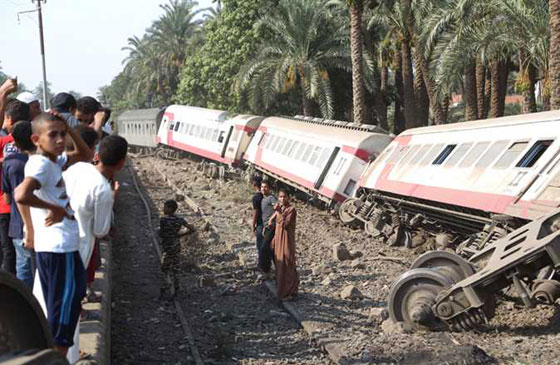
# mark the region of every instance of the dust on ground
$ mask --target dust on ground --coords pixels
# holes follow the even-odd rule
[[[555,364],[560,353],[558,344],[560,329],[558,306],[539,306],[533,309],[525,309],[517,298],[499,300],[495,317],[484,332],[446,333],[385,333],[381,327],[382,317],[380,308],[384,307],[391,284],[426,247],[414,249],[392,248],[360,231],[343,226],[335,216],[299,202],[295,202],[298,213],[297,242],[298,254],[298,268],[301,279],[300,295],[295,304],[303,316],[319,324],[324,335],[343,344],[353,363],[476,364],[497,362],[505,364]],[[182,190],[199,204],[218,229],[220,241],[210,247],[215,250],[238,244],[244,245],[253,241],[250,225],[250,200],[252,194],[247,183],[240,180],[219,181],[203,177],[194,163],[188,160],[169,161],[148,157],[135,160],[137,166],[144,176],[155,176],[154,163],[172,184]],[[342,261],[333,258],[332,246],[343,242],[355,259]],[[359,299],[341,299],[341,291],[349,285],[354,285],[359,291]],[[253,257],[239,255],[246,272],[254,266]],[[255,283],[240,282],[236,290],[259,290]],[[400,257],[405,262],[378,260],[379,256]],[[224,261],[234,260],[225,248]],[[205,274],[216,275],[211,264]]]
[[[216,233],[209,229],[200,216],[188,210],[185,204],[180,202],[179,213],[198,228],[198,232],[182,239],[182,266],[178,298],[193,332],[195,342],[205,364],[260,364],[264,365],[299,364],[324,364],[329,363],[324,354],[310,343],[310,339],[303,333],[296,323],[263,288],[252,271],[245,270]],[[117,364],[194,364],[188,344],[175,313],[172,301],[159,297],[160,281],[159,261],[153,248],[147,224],[145,209],[133,186],[130,174],[126,170],[119,179],[124,182],[117,204],[117,219],[118,235],[113,242],[113,307],[112,330],[112,361]],[[157,227],[159,210],[166,199],[175,198],[175,194],[153,173],[143,174],[139,172],[142,188],[149,200],[152,212],[152,223]]]

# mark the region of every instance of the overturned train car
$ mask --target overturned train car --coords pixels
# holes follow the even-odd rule
[[[385,234],[390,244],[413,245],[412,233],[420,229],[435,236],[440,247],[461,242],[459,250],[467,258],[478,253],[484,247],[523,225],[548,213],[560,205],[560,112],[553,111],[448,125],[433,126],[408,130],[397,136],[378,158],[366,168],[360,179],[356,197],[345,201],[340,210],[340,218],[347,223],[361,221],[367,233],[376,236]]]

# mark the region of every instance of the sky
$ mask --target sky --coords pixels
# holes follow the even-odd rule
[[[164,0],[47,0],[43,5],[43,19],[47,76],[53,92],[75,90],[84,95],[97,96],[99,87],[108,84],[122,69],[122,61],[128,53],[120,49],[127,45],[127,39],[133,35],[142,36],[146,28],[163,13],[158,5],[168,2]],[[28,89],[34,89],[42,80],[42,72],[37,12],[20,14],[18,19],[18,12],[36,9],[36,5],[30,0],[0,0],[0,63],[1,71],[12,77],[18,76],[18,82],[23,82]],[[212,0],[198,0],[200,8],[212,6]]]

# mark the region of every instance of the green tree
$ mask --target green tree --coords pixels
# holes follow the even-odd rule
[[[551,106],[552,109],[560,109],[560,0],[549,0],[550,26],[550,84]]]
[[[180,84],[174,100],[179,103],[217,109],[224,109],[242,112],[248,109],[245,101],[242,95],[232,88],[236,75],[254,52],[259,41],[259,30],[254,26],[260,12],[275,4],[276,0],[223,0],[220,16],[210,20],[203,27],[203,42],[188,48],[188,56],[180,74]]]
[[[257,54],[240,71],[236,82],[237,90],[248,90],[250,107],[257,112],[265,112],[279,94],[292,91],[297,85],[301,91],[302,109],[304,115],[311,115],[313,108],[312,100],[316,102],[323,117],[329,118],[333,116],[334,102],[330,80],[329,70],[336,68],[348,69],[350,58],[347,45],[347,32],[324,6],[324,1],[316,0],[281,0],[273,13],[263,16],[257,23],[264,35]]]

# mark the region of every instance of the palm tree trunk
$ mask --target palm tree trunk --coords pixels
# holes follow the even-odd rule
[[[362,22],[362,11],[363,7],[362,0],[355,0],[350,7],[350,20],[351,24],[350,37],[351,56],[352,68],[353,103],[354,123],[358,123],[361,124],[366,122],[365,94],[364,83],[364,77],[362,67],[362,60],[363,44],[361,28]]]
[[[423,70],[417,62],[415,62],[415,71],[413,76],[415,101],[420,119],[418,121],[419,125],[425,126],[428,125],[429,117],[430,106],[430,102],[428,94],[425,83],[425,77]],[[413,54],[418,53],[413,50]],[[427,76],[429,77],[429,72]]]
[[[395,54],[394,66],[395,68],[395,85],[396,91],[395,106],[393,126],[393,133],[398,134],[405,130],[405,119],[403,111],[404,90],[404,86],[402,74],[402,57],[401,52],[396,51]]]
[[[537,107],[535,95],[536,71],[536,69],[532,63],[530,63],[524,72],[526,71],[527,87],[523,92],[524,99],[523,104],[523,113],[533,113],[537,112]]]
[[[560,109],[560,0],[549,0],[549,9],[550,19],[549,21],[551,34],[550,39],[549,73],[550,81],[550,105],[553,110]]]
[[[504,115],[505,104],[505,100],[507,84],[507,64],[501,61],[493,61],[491,67],[491,94],[490,117],[495,118],[500,117]]]
[[[488,118],[490,106],[490,102],[492,86],[491,79],[491,70],[487,70],[486,75],[484,89],[484,96],[483,115],[483,119],[484,119]]]
[[[446,117],[438,100],[437,95],[437,85],[431,77],[429,69],[428,63],[421,53],[415,48],[413,52],[416,64],[418,65],[422,72],[423,80],[426,86],[429,100],[429,104],[431,108],[433,115],[434,120],[434,124],[444,124],[446,121]]]
[[[448,122],[447,121],[449,108],[451,97],[448,95],[446,95],[443,99],[441,107],[442,109],[444,123]]]
[[[300,75],[300,83],[301,87],[302,99],[303,115],[306,116],[311,116],[312,114],[312,109],[311,100],[307,98],[305,84],[302,77]]]
[[[465,105],[465,120],[476,120],[478,117],[478,110],[476,80],[476,64],[474,60],[466,65],[464,72],[464,81],[463,98]]]
[[[420,118],[416,105],[414,89],[413,73],[410,44],[408,39],[403,39],[401,43],[402,72],[403,90],[403,101],[405,124],[406,129],[413,128],[421,125],[418,121]]]
[[[484,119],[485,117],[484,107],[485,101],[485,87],[486,73],[486,69],[479,57],[477,57],[476,64],[476,76],[477,110],[478,112],[477,119]]]

